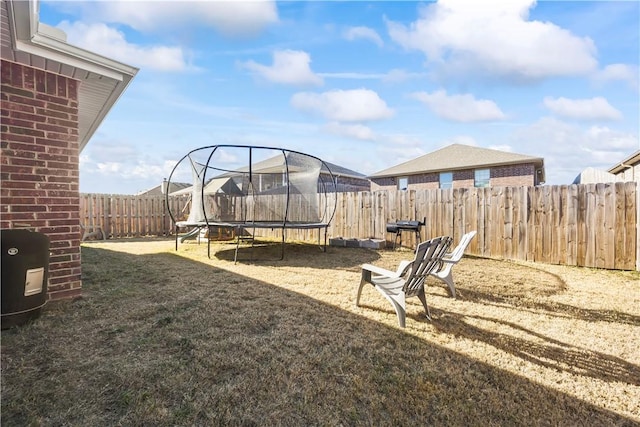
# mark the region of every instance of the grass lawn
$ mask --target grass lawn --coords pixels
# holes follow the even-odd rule
[[[26,326],[2,331],[1,352],[2,371],[1,426],[66,426],[281,425],[285,426],[332,425],[478,425],[574,425],[607,426],[640,425],[640,274],[634,273],[492,260],[466,257],[453,269],[459,296],[454,301],[436,279],[428,283],[427,297],[433,316],[432,323],[422,317],[422,307],[417,297],[407,300],[407,328],[399,329],[393,307],[371,287],[364,288],[361,308],[353,304],[363,262],[394,270],[400,260],[412,258],[412,252],[330,247],[325,254],[314,245],[288,244],[284,261],[233,262],[233,244],[214,244],[215,255],[208,259],[205,244],[187,243],[174,252],[173,240],[146,239],[86,243],[82,247],[83,298],[48,303],[40,317]],[[278,247],[264,249],[277,254]]]

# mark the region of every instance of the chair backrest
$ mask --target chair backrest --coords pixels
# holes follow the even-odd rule
[[[404,293],[408,296],[415,295],[423,289],[424,283],[432,271],[439,266],[442,259],[452,243],[452,239],[447,236],[442,236],[421,243],[418,245],[412,265],[410,274],[406,277],[403,289]]]
[[[456,248],[451,252],[450,259],[455,262],[459,261],[462,257],[467,247],[478,231],[475,230],[468,233],[464,234]]]

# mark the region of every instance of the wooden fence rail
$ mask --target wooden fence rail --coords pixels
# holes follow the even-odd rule
[[[423,239],[441,235],[450,235],[457,241],[464,233],[476,229],[478,233],[466,252],[474,255],[506,259],[537,261],[556,264],[627,270],[638,270],[638,190],[635,182],[622,183],[528,187],[504,187],[338,193],[330,195],[329,203],[336,202],[337,209],[328,231],[329,237],[393,239],[386,232],[386,223],[401,220],[427,220],[422,232]],[[81,218],[86,225],[100,225],[112,238],[172,234],[172,225],[162,196],[146,197],[92,194],[83,194],[81,198]],[[287,230],[287,240],[318,241],[318,230]],[[185,208],[186,198],[170,198],[172,212],[180,212]],[[409,247],[415,245],[414,237],[407,233],[402,242]],[[262,236],[279,235],[279,231],[260,230]]]
[[[173,225],[167,209],[164,196],[144,196],[101,194],[80,194],[80,219],[84,226],[100,226],[107,236],[113,239],[131,237],[154,236],[166,236],[171,234],[173,230]],[[181,212],[189,199],[176,197],[169,200],[172,212]]]
[[[635,182],[561,186],[469,188],[442,190],[416,190],[392,192],[354,193],[338,193],[338,208],[330,229],[331,236],[365,238],[370,237],[383,238],[386,233],[386,223],[401,220],[426,220],[422,238],[450,235],[457,241],[464,233],[475,229],[479,233],[469,246],[468,253],[495,258],[537,261],[550,263],[613,269],[635,270],[638,247],[638,223],[637,188]],[[414,238],[408,232],[405,242],[411,246],[415,244]]]

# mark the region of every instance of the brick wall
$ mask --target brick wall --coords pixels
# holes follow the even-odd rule
[[[492,168],[491,173],[490,182],[491,186],[532,186],[537,184],[535,177],[535,166],[532,164],[519,164],[517,165],[512,165]]]
[[[0,229],[26,228],[46,234],[50,239],[49,285],[48,290],[49,300],[80,295],[81,288],[79,205],[79,166],[77,81],[60,75],[20,64],[2,60],[1,67],[1,102]]]
[[[524,164],[500,166],[490,168],[490,186],[533,186],[539,184],[535,178],[535,164]],[[430,174],[413,175],[408,177],[408,189],[434,189],[439,188],[439,173],[428,173]],[[453,188],[459,188],[474,187],[474,169],[460,170],[453,172]],[[385,178],[376,178],[372,179],[372,191],[383,190],[397,190],[397,184],[396,178],[390,177]]]
[[[369,191],[371,186],[370,182],[366,179],[362,179],[351,177],[339,176],[336,178],[337,182],[337,191],[343,192],[352,191],[356,192],[359,191]]]
[[[439,173],[431,173],[429,174],[417,175],[413,175],[408,177],[408,189],[435,189],[439,188]]]
[[[371,180],[371,191],[397,189],[397,184],[395,178],[375,178]]]
[[[475,183],[475,174],[474,170],[463,170],[459,171],[454,171],[453,176],[453,188],[463,188],[474,187]]]

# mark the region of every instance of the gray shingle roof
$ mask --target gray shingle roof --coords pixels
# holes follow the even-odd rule
[[[367,180],[366,175],[338,165],[325,161],[325,162],[331,171],[334,176],[343,177],[348,177]]]
[[[259,171],[264,173],[276,171],[280,171],[284,161],[282,155],[277,155],[256,163],[252,165],[254,171]],[[365,180],[367,179],[366,175],[332,163],[325,161],[324,162],[334,176],[339,177],[347,177]],[[296,155],[298,154],[288,157],[289,165],[291,167],[305,167],[304,160],[306,155]],[[234,172],[230,172],[219,175],[220,176],[232,176],[237,172],[249,171],[249,166],[243,166]],[[327,171],[323,166],[321,171]],[[309,157],[311,160],[313,157]]]
[[[377,172],[369,176],[369,178],[378,178],[426,173],[468,169],[473,169],[511,164],[533,163],[543,167],[543,158],[502,151],[459,144],[453,144],[417,158]]]
[[[150,189],[141,191],[135,194],[141,197],[141,195],[148,196],[156,196],[163,195],[162,190],[162,184],[154,187]],[[170,193],[186,188],[191,186],[191,184],[187,183],[171,182],[168,191]]]

